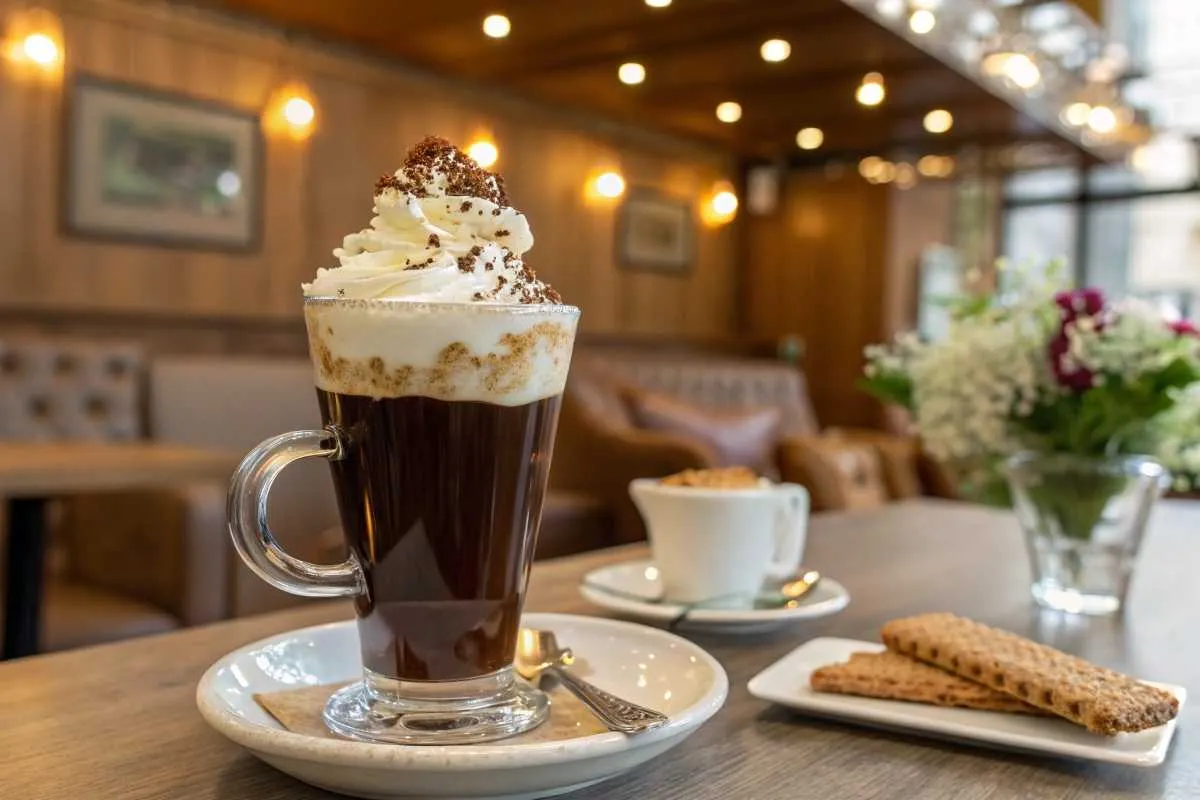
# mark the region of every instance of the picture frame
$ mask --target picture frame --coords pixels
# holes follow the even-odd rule
[[[619,262],[624,268],[684,276],[690,272],[694,255],[695,221],[690,202],[673,198],[648,189],[637,189],[629,193],[619,210],[617,229],[617,253]]]
[[[156,90],[75,72],[66,95],[61,221],[64,232],[70,236],[201,250],[248,252],[258,250],[261,241],[264,143],[258,114],[181,94]]]

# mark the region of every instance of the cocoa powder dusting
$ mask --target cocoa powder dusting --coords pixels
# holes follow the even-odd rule
[[[430,136],[423,139],[409,151],[400,170],[395,174],[381,176],[375,186],[375,195],[391,190],[421,198],[430,197],[428,187],[435,186],[440,176],[448,200],[452,197],[484,199],[496,205],[490,213],[497,218],[505,213],[509,200],[502,176],[487,171],[445,139]],[[504,248],[504,266],[519,269],[508,288],[509,293],[520,302],[530,304],[550,303],[557,304],[562,302],[560,294],[539,281],[533,271],[511,252]],[[475,244],[467,254],[456,259],[460,272],[473,272],[483,249]],[[486,300],[511,282],[503,276],[498,276],[496,291],[477,292],[473,300]],[[435,261],[431,258],[421,262],[405,263],[404,270],[422,269]],[[472,199],[463,199],[458,206],[460,213],[466,213],[477,205]],[[430,233],[426,246],[430,249],[441,248],[440,236]],[[509,228],[495,231],[496,239],[512,236]],[[498,265],[489,261],[482,266],[485,271],[491,271]],[[485,209],[479,208],[476,213],[482,216]]]

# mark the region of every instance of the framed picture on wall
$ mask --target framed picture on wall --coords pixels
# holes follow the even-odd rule
[[[690,271],[693,257],[694,223],[691,204],[686,201],[674,199],[649,190],[639,189],[631,192],[620,208],[617,227],[617,252],[620,263],[625,267],[672,274],[685,275]]]
[[[67,95],[64,181],[62,210],[64,229],[70,235],[199,249],[250,251],[258,248],[261,226],[263,141],[257,114],[184,96],[78,74],[72,77]]]

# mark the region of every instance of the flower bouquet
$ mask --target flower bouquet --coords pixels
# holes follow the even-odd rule
[[[1167,470],[1153,458],[1182,426],[1166,424],[1186,388],[1200,380],[1200,337],[1190,323],[1166,321],[1153,305],[1132,299],[1111,303],[1096,289],[1062,290],[1057,280],[1062,265],[1052,263],[1039,280],[1001,265],[996,272],[1008,289],[949,299],[952,322],[944,339],[927,343],[910,334],[900,335],[892,344],[867,348],[864,387],[880,399],[906,407],[926,451],[962,477],[964,494],[990,503],[1013,502],[1026,533],[1034,570],[1033,594],[1039,603],[1064,610],[1107,613],[1120,609],[1150,506],[1167,483]]]

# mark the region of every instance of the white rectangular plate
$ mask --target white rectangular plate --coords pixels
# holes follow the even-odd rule
[[[878,652],[884,648],[877,643],[835,638],[817,638],[807,642],[754,677],[748,685],[751,695],[814,715],[850,721],[877,728],[915,732],[935,738],[1043,754],[1146,767],[1162,764],[1175,730],[1177,720],[1143,732],[1106,737],[1095,734],[1064,720],[998,712],[933,706],[917,703],[814,692],[809,685],[811,673],[819,667],[847,660],[854,652]],[[1177,695],[1181,708],[1187,697],[1184,687],[1150,683]]]

